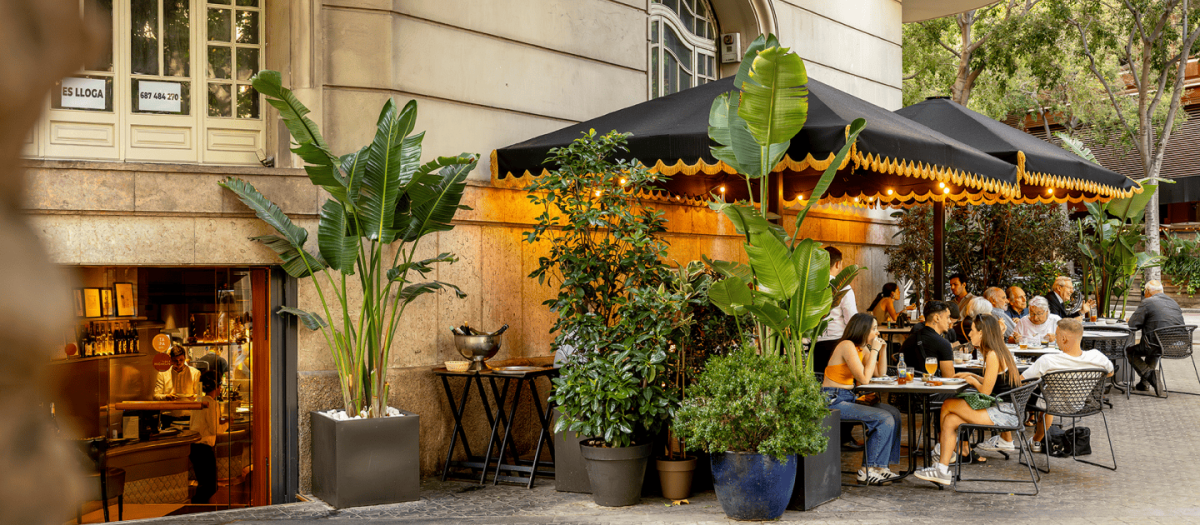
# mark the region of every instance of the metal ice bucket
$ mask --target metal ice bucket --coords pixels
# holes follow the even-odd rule
[[[469,370],[479,371],[488,369],[484,361],[495,356],[501,346],[503,334],[499,335],[464,335],[454,334],[455,346],[463,357],[472,362]]]

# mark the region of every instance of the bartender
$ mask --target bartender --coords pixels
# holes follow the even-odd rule
[[[171,366],[168,370],[159,372],[155,383],[154,400],[183,401],[195,401],[198,397],[200,371],[187,363],[187,352],[180,344],[173,344],[170,350]],[[163,412],[161,417],[163,426],[167,426],[174,421],[188,419],[191,411],[183,410]]]

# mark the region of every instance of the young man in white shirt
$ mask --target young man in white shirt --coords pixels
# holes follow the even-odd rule
[[[839,303],[832,306],[829,316],[829,322],[824,333],[818,337],[814,352],[814,370],[823,371],[827,365],[834,349],[842,338],[846,324],[853,315],[858,313],[854,291],[850,286],[845,286],[846,293]],[[834,247],[828,246],[824,248],[830,254],[830,272],[831,278],[843,269],[843,259],[841,251]]]
[[[1039,378],[1048,373],[1057,371],[1099,368],[1106,370],[1108,377],[1113,375],[1114,367],[1110,360],[1099,350],[1082,350],[1083,324],[1079,318],[1067,318],[1057,321],[1056,340],[1060,353],[1043,355],[1022,373],[1023,380],[1027,381]],[[1039,416],[1033,439],[1034,452],[1040,452],[1046,429],[1052,424],[1053,416],[1044,415],[1044,424]]]

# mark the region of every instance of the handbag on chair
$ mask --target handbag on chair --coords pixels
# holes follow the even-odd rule
[[[1090,429],[1086,427],[1076,427],[1064,430],[1060,427],[1051,427],[1047,433],[1047,443],[1049,447],[1049,452],[1052,457],[1066,457],[1090,455],[1092,452],[1090,444]]]

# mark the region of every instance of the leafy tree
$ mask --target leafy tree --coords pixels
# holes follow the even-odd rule
[[[945,254],[948,272],[961,272],[966,275],[969,288],[978,294],[988,287],[1017,285],[1029,288],[1031,293],[1044,292],[1055,275],[1065,271],[1066,263],[1077,258],[1075,233],[1059,206],[1051,204],[1017,205],[956,206],[950,209],[947,217]],[[931,285],[931,268],[928,263],[933,257],[932,234],[932,206],[920,205],[893,213],[900,227],[900,242],[885,249],[889,259],[887,271],[901,278],[913,280],[918,296],[928,299]]]
[[[1077,42],[1079,51],[1086,60],[1086,69],[1099,83],[1112,108],[1112,123],[1121,138],[1131,145],[1141,165],[1143,177],[1152,181],[1160,176],[1165,152],[1173,132],[1181,119],[1179,108],[1184,85],[1187,59],[1197,52],[1197,41],[1200,37],[1200,7],[1185,0],[1123,0],[1119,2],[1101,2],[1070,0],[1048,0],[1048,9],[1063,22],[1062,26]],[[1159,254],[1158,197],[1152,195],[1144,218],[1148,253]],[[1150,278],[1158,278],[1158,268],[1150,268]]]

